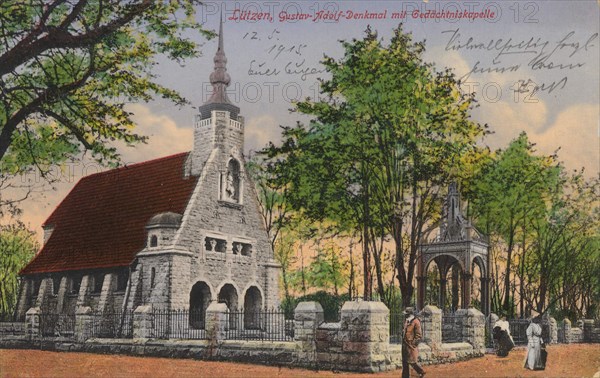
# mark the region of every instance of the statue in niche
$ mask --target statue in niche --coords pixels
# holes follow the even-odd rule
[[[212,238],[210,239],[209,240],[210,249],[208,250],[215,252],[213,251],[217,251],[216,250],[217,241],[215,239]]]
[[[225,188],[224,193],[225,199],[236,202],[239,200],[240,180],[239,176],[240,174],[240,165],[235,159],[231,159],[227,166],[227,170],[225,178]]]
[[[233,248],[233,254],[237,255],[241,254],[241,244],[239,243],[234,243]]]
[[[230,171],[228,171],[226,177],[226,190],[225,188],[226,194],[228,199],[236,199],[236,193],[233,175]]]

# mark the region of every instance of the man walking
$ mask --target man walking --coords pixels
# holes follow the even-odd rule
[[[402,348],[402,378],[410,378],[409,365],[419,374],[419,377],[424,377],[425,372],[418,363],[418,354],[419,356],[418,344],[422,336],[420,320],[415,316],[413,307],[407,307],[404,311],[405,320],[403,329]]]

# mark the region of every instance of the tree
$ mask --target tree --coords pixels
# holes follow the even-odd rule
[[[297,104],[297,111],[315,117],[308,126],[301,125],[283,128],[283,143],[279,146],[271,145],[262,152],[276,162],[273,166],[274,177],[288,185],[289,202],[301,215],[318,222],[327,221],[337,233],[348,233],[360,237],[363,256],[364,298],[372,298],[371,269],[373,261],[379,296],[385,298],[385,283],[383,277],[384,243],[390,236],[394,244],[397,277],[405,307],[412,303],[413,285],[419,244],[433,228],[439,209],[437,193],[460,164],[464,155],[474,151],[476,139],[484,133],[483,128],[468,119],[473,100],[472,96],[461,92],[457,81],[448,69],[438,73],[433,66],[422,61],[424,43],[414,43],[410,35],[403,32],[400,25],[387,47],[383,45],[376,33],[368,29],[364,39],[343,43],[345,54],[339,61],[327,56],[323,62],[332,79],[322,81],[323,101],[306,100]]]
[[[44,176],[51,165],[76,157],[82,150],[89,151],[96,160],[103,164],[117,164],[119,155],[111,143],[116,140],[129,144],[144,142],[146,138],[133,132],[134,124],[125,106],[126,102],[151,100],[154,96],[160,96],[181,105],[187,101],[175,91],[157,83],[151,69],[160,54],[178,62],[198,55],[197,45],[185,31],[194,29],[207,38],[214,34],[204,30],[194,19],[195,7],[200,3],[196,0],[153,1],[149,0],[120,1],[116,0],[89,1],[85,0],[20,1],[0,1],[0,173],[19,174],[35,168]]]
[[[503,256],[493,255],[494,262],[505,261],[504,268],[495,268],[495,279],[496,287],[493,298],[493,308],[507,315],[514,315],[513,303],[516,296],[513,292],[516,286],[510,282],[514,276],[515,260],[520,266],[520,273],[523,273],[524,263],[526,259],[528,236],[532,220],[542,217],[550,194],[558,184],[559,170],[554,156],[535,156],[534,144],[530,143],[526,133],[522,133],[505,148],[496,152],[496,157],[488,161],[475,178],[470,195],[473,212],[478,222],[488,235],[497,234],[501,241],[491,248],[505,247]],[[521,290],[519,297],[523,301],[525,293]],[[525,282],[521,280],[520,288],[525,289]],[[520,247],[521,255],[514,258]],[[521,315],[526,312],[521,304]]]
[[[0,318],[6,318],[11,316],[14,312],[18,297],[19,281],[18,273],[32,258],[39,247],[35,237],[35,233],[27,229],[21,224],[12,224],[7,226],[0,226]]]

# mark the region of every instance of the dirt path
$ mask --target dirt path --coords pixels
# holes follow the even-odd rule
[[[33,350],[0,350],[0,377],[196,377],[241,377],[245,378],[264,377],[375,377],[400,377],[400,371],[366,375],[326,372],[232,363],[136,357],[79,353],[64,353]],[[575,345],[550,345],[547,370],[532,372],[522,368],[525,350],[521,348],[511,352],[508,358],[499,358],[494,355],[458,363],[426,367],[427,378],[444,377],[475,377],[479,378],[514,377],[592,377],[600,368],[600,344],[579,344]]]

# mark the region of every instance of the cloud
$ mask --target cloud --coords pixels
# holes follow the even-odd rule
[[[134,113],[133,120],[137,125],[136,132],[149,137],[148,143],[135,145],[134,147],[128,147],[120,144],[118,148],[122,155],[123,162],[128,163],[134,163],[170,155],[181,152],[190,151],[193,147],[193,127],[179,127],[174,120],[167,116],[155,114],[147,105],[138,104],[128,105],[128,110]]]
[[[600,105],[596,104],[579,104],[567,108],[558,114],[553,124],[543,132],[536,135],[532,139],[538,143],[538,149],[542,152],[548,154],[560,147],[559,155],[559,159],[563,161],[568,169],[578,169],[585,166],[588,175],[597,175],[600,167],[600,148],[599,123]]]
[[[548,117],[548,110],[546,104],[540,100],[536,103],[516,103],[505,101],[501,101],[494,104],[484,104],[477,112],[477,119],[489,124],[491,130],[496,133],[487,138],[486,142],[493,148],[503,148],[522,131],[527,132],[530,140],[536,143],[536,147],[539,153],[552,154],[560,147],[559,160],[563,161],[568,169],[578,169],[584,166],[588,174],[598,174],[600,156],[598,127],[600,108],[599,104],[581,104],[570,106],[558,114],[553,122]]]
[[[250,118],[246,121],[245,128],[245,150],[247,151],[251,150],[256,151],[262,149],[269,141],[278,141],[280,138],[280,130],[279,125],[274,117],[265,114]]]

